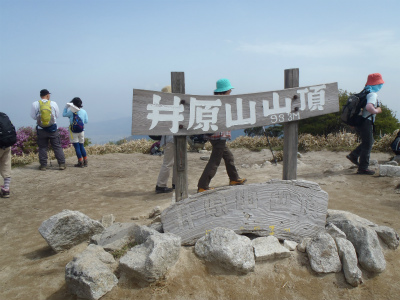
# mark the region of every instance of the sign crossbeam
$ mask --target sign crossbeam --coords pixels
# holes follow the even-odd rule
[[[240,95],[219,96],[212,96],[166,93],[136,89],[133,90],[133,108],[132,135],[144,134],[163,135],[189,135],[248,128],[297,121],[307,118],[339,111],[338,94],[338,84],[335,82],[302,87],[291,88],[282,90]]]

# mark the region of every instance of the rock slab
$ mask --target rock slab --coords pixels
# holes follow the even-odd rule
[[[118,279],[113,273],[116,267],[116,263],[112,255],[104,251],[102,247],[92,244],[87,247],[88,248],[67,264],[65,270],[65,278],[68,291],[72,294],[76,295],[81,298],[93,300],[97,300],[111,290],[118,283]]]
[[[252,240],[252,244],[254,249],[255,261],[261,261],[277,259],[286,258],[291,256],[290,250],[286,247],[282,246],[277,238],[273,236],[267,237],[260,237]]]
[[[351,242],[344,238],[338,237],[335,240],[337,245],[340,258],[342,262],[343,268],[344,273],[346,281],[351,285],[355,287],[362,283],[362,274],[361,270],[357,267],[358,262],[356,252]]]
[[[383,165],[379,165],[379,176],[399,177],[400,177],[400,166]]]
[[[240,273],[247,273],[254,270],[255,265],[255,261],[252,243],[248,237],[238,235],[232,230],[218,227],[210,231],[203,237],[198,240],[195,245],[195,253],[201,258],[224,269]]]
[[[104,228],[100,222],[93,220],[79,211],[63,210],[63,211],[42,222],[41,226],[39,228],[39,232],[53,250],[57,252],[66,250],[82,242],[90,240],[90,236],[103,232]]]
[[[266,183],[237,186],[223,187],[193,195],[188,198],[178,202],[164,210],[161,215],[164,232],[169,232],[181,236],[183,245],[193,245],[201,237],[214,228],[222,227],[234,230],[237,234],[250,233],[260,236],[268,236],[273,235],[282,240],[288,239],[299,242],[305,237],[311,237],[324,228],[325,224],[328,201],[328,194],[320,188],[318,184],[309,181],[283,180],[272,180]]]
[[[134,234],[135,230],[139,225],[132,223],[115,223],[104,230],[101,234],[95,235],[91,238],[91,242],[97,245],[101,246],[107,251],[111,251],[118,250],[122,248],[130,242],[134,241]]]

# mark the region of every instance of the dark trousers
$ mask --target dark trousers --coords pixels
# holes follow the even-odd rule
[[[359,159],[359,169],[364,170],[368,169],[369,165],[370,154],[371,152],[374,141],[373,136],[373,122],[369,119],[365,119],[360,126],[355,127],[357,133],[361,139],[361,143],[356,149],[351,152],[351,155]]]
[[[212,148],[212,152],[209,160],[199,180],[198,184],[198,188],[202,188],[205,189],[209,188],[210,182],[215,175],[222,159],[224,159],[225,164],[228,175],[230,180],[238,180],[239,176],[234,163],[234,159],[233,155],[226,145],[226,140],[211,140]]]
[[[59,164],[65,164],[65,157],[61,146],[61,142],[58,128],[55,132],[48,132],[42,129],[37,129],[37,141],[39,149],[39,160],[41,165],[46,166],[47,164],[48,155],[47,155],[49,140],[51,145],[54,152],[56,158]]]

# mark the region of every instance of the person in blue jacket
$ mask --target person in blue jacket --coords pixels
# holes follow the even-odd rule
[[[77,133],[72,131],[72,125],[74,121],[74,113],[77,114],[84,124],[88,124],[88,117],[87,112],[83,109],[82,100],[78,97],[74,97],[71,102],[67,103],[63,111],[63,117],[68,117],[70,120],[70,125],[69,129],[70,133],[70,140],[73,145],[75,149],[78,160],[78,163],[73,166],[78,167],[88,167],[88,160],[86,151],[84,147],[84,142],[85,140],[84,135],[84,131]]]

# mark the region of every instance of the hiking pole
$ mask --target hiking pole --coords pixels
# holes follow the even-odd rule
[[[263,128],[263,132],[264,134],[267,138],[268,143],[270,148],[270,150],[274,159],[275,165],[277,165],[277,161],[273,151],[272,146],[269,140],[269,138],[264,126],[261,128]]]

